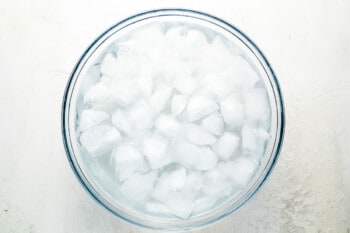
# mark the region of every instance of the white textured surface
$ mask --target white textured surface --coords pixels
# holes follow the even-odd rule
[[[130,225],[108,213],[94,202],[79,184],[68,164],[62,144],[60,128],[60,108],[65,85],[75,62],[92,40],[112,24],[132,14],[153,8],[170,7],[190,8],[208,12],[224,18],[241,29],[255,41],[269,59],[279,78],[285,101],[287,122],[284,146],[276,167],[265,185],[246,205],[224,220],[196,233],[267,232],[287,232],[348,233],[350,229],[350,121],[350,2],[346,0],[274,1],[249,0],[245,1],[169,0],[132,1],[132,5],[125,5],[127,1],[116,0],[96,1],[50,1],[36,0],[30,1],[18,0],[10,1],[0,0],[0,109],[0,232],[56,233],[60,232],[109,233],[138,233],[149,232]]]

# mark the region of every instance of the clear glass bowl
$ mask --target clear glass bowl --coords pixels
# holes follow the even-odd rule
[[[255,44],[245,35],[239,30],[230,24],[216,17],[203,13],[190,10],[180,9],[161,9],[142,13],[126,19],[113,26],[96,39],[83,54],[74,68],[67,85],[63,100],[62,113],[62,131],[64,144],[70,164],[77,177],[83,186],[91,195],[96,201],[115,215],[127,221],[137,225],[153,229],[172,231],[172,230],[183,231],[202,227],[219,220],[230,214],[248,201],[261,186],[267,178],[276,162],[282,144],[284,127],[284,114],[282,97],[276,76],[267,60]],[[122,34],[137,27],[151,22],[177,22],[193,24],[211,29],[221,34],[238,45],[253,64],[263,81],[267,90],[270,103],[271,113],[270,139],[267,143],[265,152],[259,168],[255,175],[246,189],[211,210],[185,220],[164,218],[147,215],[133,209],[119,204],[110,194],[108,186],[102,184],[105,180],[96,178],[93,173],[93,164],[89,164],[80,149],[78,143],[76,132],[76,122],[78,98],[80,89],[83,88],[84,83],[82,82],[84,75],[89,67],[96,61],[100,55],[101,51],[105,51],[112,42]]]

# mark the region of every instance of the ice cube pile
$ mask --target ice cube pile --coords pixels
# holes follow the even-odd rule
[[[269,132],[270,120],[270,105],[266,88],[255,69],[236,46],[219,34],[211,33],[203,29],[184,25],[174,25],[166,27],[153,23],[132,31],[116,41],[101,55],[101,59],[87,71],[86,79],[92,78],[95,82],[82,90],[83,108],[78,110],[77,123],[78,140],[82,147],[82,152],[94,159],[107,161],[110,173],[128,205],[149,214],[169,216],[185,219],[213,208],[223,201],[239,193],[248,185],[258,168],[265,151],[265,145],[270,136]]]

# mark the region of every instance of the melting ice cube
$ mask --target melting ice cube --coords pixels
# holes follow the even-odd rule
[[[217,139],[216,138],[212,133],[197,125],[193,124],[188,124],[186,127],[187,137],[190,142],[194,144],[202,146],[203,145],[209,145],[215,143]]]
[[[105,84],[101,83],[96,83],[88,88],[86,92],[84,94],[84,103],[87,105],[94,105],[107,102],[111,100],[112,98],[109,92],[109,91],[108,87]]]
[[[202,127],[203,127],[214,134],[218,136],[220,136],[223,134],[224,130],[224,123],[223,119],[219,113],[217,112],[215,112],[213,113],[202,120],[201,123]]]
[[[133,173],[129,178],[125,180],[121,186],[121,190],[125,197],[134,202],[141,203],[147,200],[150,196],[153,189],[153,186],[157,176],[157,172],[156,171],[152,171],[152,172],[145,174],[137,173]]]
[[[172,99],[171,106],[171,107],[173,114],[178,115],[182,113],[186,107],[187,103],[187,98],[183,95],[174,95]]]
[[[193,93],[197,87],[198,85],[198,81],[194,78],[190,76],[179,76],[177,77],[176,77],[173,84],[175,89],[182,93],[182,94],[189,95]]]
[[[218,199],[222,197],[230,195],[232,191],[232,186],[230,181],[226,179],[225,175],[219,170],[218,169],[214,169],[205,173],[204,178],[204,183],[203,190],[204,194],[208,196],[213,198]]]
[[[236,134],[229,132],[225,132],[221,138],[212,146],[213,151],[222,159],[226,161],[228,161],[234,154],[238,148],[239,147],[240,139]]]
[[[216,102],[212,99],[207,97],[201,96],[195,96],[191,98],[190,97],[187,108],[187,113],[189,121],[195,121],[200,119],[208,115],[213,112],[218,111],[219,107]]]
[[[176,136],[181,127],[181,125],[176,118],[170,115],[167,115],[163,114],[158,117],[155,123],[155,127],[161,132],[169,137],[173,137]]]
[[[150,165],[151,169],[157,169],[167,165],[168,164],[172,162],[171,157],[166,153],[167,151],[168,146],[169,142],[163,137],[159,135],[155,134],[154,134],[145,138],[143,142],[142,151]]]
[[[201,173],[199,172],[192,172],[187,175],[182,191],[182,194],[187,198],[193,201],[201,190],[203,186],[203,178]]]
[[[174,161],[184,166],[184,167],[191,168],[197,161],[201,153],[201,149],[197,146],[184,140],[179,140],[175,141],[171,147],[171,151],[170,152],[174,159]]]
[[[247,62],[247,60],[239,56],[238,56],[232,61],[234,61],[232,65],[235,69],[235,71],[236,83],[242,87],[244,89],[246,89],[253,88],[256,83],[259,79],[258,75],[251,65]]]
[[[194,208],[193,213],[201,213],[207,210],[208,210],[214,206],[217,201],[217,199],[215,198],[203,196],[195,200],[194,204]]]
[[[93,156],[95,156],[100,155],[109,151],[120,141],[121,137],[121,136],[118,130],[114,127],[113,127],[106,125],[98,125],[100,126],[95,126],[83,131],[79,139],[83,147]]]
[[[120,109],[118,109],[113,113],[112,118],[112,123],[121,131],[126,134],[129,134],[132,130],[132,126],[130,120],[124,110]]]
[[[182,194],[178,193],[174,193],[170,195],[169,194],[168,198],[163,201],[163,203],[170,211],[172,213],[176,216],[180,218],[185,219],[189,218],[192,212],[193,208],[193,203],[190,199],[183,196]]]
[[[244,95],[245,111],[246,117],[250,120],[260,120],[265,121],[269,118],[270,114],[269,102],[266,90],[262,88],[256,88],[246,92]]]
[[[224,173],[227,178],[240,187],[245,187],[249,183],[257,168],[258,164],[254,161],[251,159],[243,157],[239,157],[233,161],[227,163],[223,163],[219,165],[219,169]]]
[[[150,201],[146,203],[145,208],[147,212],[157,214],[165,215],[169,215],[170,213],[168,209],[162,204],[158,202],[152,201]]]
[[[112,53],[107,53],[101,63],[100,68],[102,74],[111,76],[118,75],[119,67],[118,68],[118,63],[116,57],[111,54]]]
[[[243,123],[244,119],[244,109],[243,105],[234,94],[223,99],[220,103],[220,110],[222,114],[224,120],[228,129],[235,129],[241,127]]]
[[[133,127],[138,130],[145,130],[150,129],[153,125],[153,120],[154,114],[153,110],[151,106],[148,102],[144,100],[140,100],[129,108],[128,115],[128,116]]]
[[[261,159],[264,153],[266,141],[270,136],[270,134],[263,129],[261,128],[255,128],[251,125],[250,124],[246,124],[242,129],[241,136],[242,134],[242,149],[243,153],[251,155],[255,155],[252,157],[255,157]]]
[[[154,190],[153,195],[158,201],[164,202],[168,197],[171,193],[179,191],[184,187],[186,180],[186,176],[187,176],[185,168],[178,168],[172,171],[163,173],[161,177],[158,180]]]
[[[155,114],[157,114],[161,113],[162,110],[168,107],[170,108],[170,102],[169,104],[172,94],[172,89],[166,86],[159,86],[150,97],[149,100],[150,103],[155,112]]]
[[[99,124],[108,118],[110,116],[106,113],[101,111],[97,111],[92,109],[86,109],[88,110],[83,110],[80,117],[79,118],[79,127],[81,131],[83,131],[91,127]]]
[[[147,172],[149,168],[143,156],[134,146],[130,145],[120,145],[122,146],[117,146],[113,151],[111,155],[112,158],[114,162],[114,167],[117,173],[117,175],[119,179],[119,181],[123,181],[136,171],[141,172]]]
[[[202,147],[200,153],[198,156],[198,159],[194,166],[195,169],[201,171],[210,170],[216,167],[218,158],[217,159],[217,155],[208,147]]]
[[[128,78],[127,79],[115,80],[112,83],[110,87],[110,92],[113,97],[114,101],[115,101],[121,106],[125,107],[133,103],[137,100],[140,95],[139,89],[135,88],[135,80]]]

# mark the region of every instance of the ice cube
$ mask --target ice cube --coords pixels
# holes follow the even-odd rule
[[[80,92],[83,93],[85,93],[87,87],[89,87],[94,84],[98,82],[101,76],[100,69],[100,65],[98,64],[93,64],[95,65],[90,65],[92,66],[88,68],[85,75],[84,80],[81,84],[80,88]]]
[[[122,182],[132,174],[137,171],[143,173],[148,171],[148,166],[143,156],[134,146],[130,145],[120,145],[122,146],[117,146],[112,152],[111,156],[114,163],[114,168],[118,177],[120,182]]]
[[[172,99],[171,106],[172,112],[174,115],[178,115],[182,113],[185,109],[187,104],[187,97],[183,95],[174,95]]]
[[[194,204],[194,208],[193,212],[194,214],[199,213],[201,213],[208,210],[214,206],[217,201],[217,199],[215,198],[203,196],[195,200]]]
[[[227,42],[222,36],[219,35],[215,37],[211,44],[212,55],[215,60],[221,61],[222,62],[218,62],[217,61],[218,65],[223,64],[227,65],[226,63],[231,60],[232,60],[233,55]],[[215,67],[216,69],[214,70],[219,70],[220,67]]]
[[[169,137],[173,137],[176,136],[181,127],[181,125],[173,116],[164,114],[158,117],[155,123],[155,127],[163,134]]]
[[[108,88],[105,84],[101,83],[97,83],[92,85],[87,89],[87,90],[84,95],[84,104],[89,105],[93,105],[107,102],[111,100],[112,98]]]
[[[161,202],[164,202],[168,197],[171,193],[179,191],[184,187],[186,180],[186,169],[181,167],[172,171],[163,173],[161,177],[159,178],[157,182],[153,193],[153,197],[157,200]]]
[[[187,31],[187,32],[183,42],[183,48],[180,50],[181,54],[180,54],[182,59],[187,60],[192,60],[201,59],[205,50],[208,50],[209,45],[205,36],[200,30],[192,29],[191,29]]]
[[[163,201],[163,204],[169,209],[171,213],[180,218],[184,219],[188,219],[190,216],[192,212],[193,208],[193,202],[189,199],[185,197],[180,193],[172,193],[172,194],[168,196],[168,198]]]
[[[177,45],[180,44],[182,44],[184,39],[185,28],[181,26],[176,26],[178,27],[171,27],[166,31],[165,36],[165,41],[167,42],[168,46],[168,47],[172,48]]]
[[[169,215],[170,213],[168,209],[162,204],[158,202],[152,201],[150,201],[146,203],[145,208],[146,211],[153,214],[164,215]]]
[[[99,81],[99,83],[100,83],[106,86],[107,87],[111,85],[113,80],[113,78],[109,76],[105,75],[102,75]]]
[[[202,174],[199,172],[192,172],[187,175],[186,180],[184,184],[182,192],[184,196],[185,197],[191,200],[194,200],[202,188],[203,186],[203,181]]]
[[[117,50],[117,66],[116,70],[119,70],[113,76],[115,81],[118,81],[134,79],[142,75],[142,76],[147,75],[151,75],[149,68],[150,63],[145,57],[140,55],[141,51],[138,51],[138,48],[135,47],[135,44],[130,45],[130,43],[120,43]],[[149,66],[148,68],[147,70],[147,66]]]
[[[187,95],[191,95],[194,92],[198,85],[198,81],[194,78],[190,76],[176,76],[173,84],[175,89],[182,93],[183,94]]]
[[[216,199],[230,195],[232,191],[232,186],[230,181],[226,179],[225,175],[219,170],[218,169],[214,169],[207,172],[205,174],[203,179],[204,179],[203,193],[208,196],[212,198],[216,198]]]
[[[269,132],[268,133],[265,129],[261,128],[257,128],[259,129],[256,129],[256,132],[257,136],[263,140],[267,140],[270,139],[271,136]]]
[[[153,110],[151,106],[148,102],[144,100],[140,100],[129,108],[128,115],[129,118],[132,125],[134,129],[141,130],[145,130],[150,129],[153,125],[153,120],[154,114]]]
[[[224,130],[224,123],[223,119],[219,113],[218,112],[214,112],[205,118],[201,121],[201,126],[207,130],[218,136],[220,136],[223,134]]]
[[[216,138],[212,133],[197,125],[193,124],[187,124],[186,127],[187,137],[190,142],[200,146],[207,145],[209,145],[215,143],[217,139]]]
[[[256,88],[245,92],[244,96],[245,106],[245,113],[248,120],[260,120],[265,121],[269,118],[270,114],[269,102],[267,93],[265,89],[261,88]]]
[[[107,152],[113,149],[114,146],[121,140],[121,136],[118,130],[114,127],[113,127],[106,125],[99,125],[90,128],[82,132],[82,133],[79,139],[83,147],[93,156],[97,156]]]
[[[176,140],[171,147],[171,153],[174,159],[174,161],[184,166],[184,167],[191,168],[197,161],[201,153],[201,149],[197,146],[186,141],[179,139],[181,140]]]
[[[117,62],[117,61],[116,57],[109,53],[107,53],[103,59],[100,66],[101,73],[105,75],[112,76],[118,75],[119,69]]]
[[[244,154],[254,155],[254,157],[258,158],[262,156],[264,152],[265,146],[265,142],[270,136],[268,132],[261,128],[255,128],[251,125],[250,124],[246,124],[242,129],[241,136],[242,134],[242,149]]]
[[[214,169],[216,167],[217,163],[217,155],[208,147],[203,147],[202,149],[201,147],[201,152],[198,157],[198,161],[195,163],[194,168],[194,169],[202,171]]]
[[[220,138],[212,147],[213,151],[222,159],[226,161],[228,161],[236,151],[238,149],[240,141],[240,137],[235,134],[230,132],[225,132]]]
[[[122,184],[120,189],[126,198],[133,202],[140,203],[141,203],[147,200],[150,196],[153,189],[154,183],[156,179],[157,175],[157,171],[152,171],[152,172],[145,174],[137,173],[137,172],[130,175],[128,179],[125,180]]]
[[[236,185],[240,187],[245,187],[249,183],[257,168],[258,164],[254,161],[251,159],[244,157],[240,157],[232,161],[231,161],[227,163],[223,163],[218,166],[218,170],[219,168],[227,178],[232,181]]]
[[[114,103],[112,99],[109,99],[111,100],[104,103],[100,103],[92,106],[92,109],[99,111],[105,112],[109,115],[112,115],[115,110],[116,106],[115,101]]]
[[[146,56],[154,62],[158,62],[154,64],[156,64],[160,62],[163,57],[162,58],[163,51],[167,48],[163,45],[165,44],[164,37],[164,32],[161,26],[159,25],[146,25],[145,27],[139,28],[133,32],[132,39],[134,43],[132,47],[136,49],[138,53],[141,53]],[[158,46],[153,46],[156,45]]]
[[[110,88],[110,92],[113,97],[114,100],[120,105],[124,107],[128,106],[129,105],[139,98],[140,94],[140,93],[136,87],[135,89],[135,80],[131,79],[132,78],[128,78],[126,79],[114,80],[111,85]]]
[[[189,29],[191,30],[188,30],[184,39],[185,39],[185,42],[183,43],[187,43],[190,46],[197,45],[204,46],[202,45],[208,44],[206,36],[199,30],[193,29]]]
[[[202,77],[201,78],[201,86],[208,89],[210,92],[216,96],[222,97],[227,95],[231,92],[233,91],[233,85],[229,81],[225,75],[216,73],[207,73]]]
[[[128,117],[127,113],[125,113],[125,111],[121,109],[118,109],[113,113],[112,118],[112,123],[122,132],[126,134],[129,134],[132,130],[132,126]]]
[[[164,85],[162,85],[158,87],[150,97],[149,100],[150,103],[155,112],[155,114],[157,114],[161,113],[163,109],[168,108],[170,108],[169,100],[171,99],[172,93],[173,92],[172,89]]]
[[[161,43],[154,41],[158,39],[153,37],[153,42],[157,44],[156,47],[145,38],[141,40],[134,38],[128,38],[128,40],[122,39],[117,41],[115,44],[117,48],[117,59],[118,65],[122,71],[122,76],[114,76],[117,78],[135,78],[139,76],[148,75],[153,75],[154,68],[154,64],[158,64],[158,60],[153,60],[153,58],[159,56],[158,52],[162,49],[161,47]]]
[[[207,97],[201,96],[195,96],[191,98],[188,100],[187,111],[188,120],[191,121],[195,121],[200,119],[208,115],[213,112],[218,111],[219,107],[216,102],[212,99]]]
[[[142,96],[147,97],[151,95],[153,91],[154,86],[153,84],[153,80],[152,76],[140,76],[142,77],[138,77],[135,81],[136,85],[135,85],[136,87],[140,92]]]
[[[83,131],[91,127],[99,124],[108,118],[109,118],[109,115],[106,113],[101,111],[97,111],[92,109],[86,109],[85,111],[84,109],[79,117],[79,128],[82,132]]]
[[[235,73],[236,83],[246,90],[254,87],[256,83],[259,79],[258,75],[251,65],[243,58],[239,56],[237,56],[233,61],[232,66],[235,70]]]
[[[158,169],[163,167],[172,162],[171,157],[167,154],[167,150],[169,142],[164,138],[156,134],[152,134],[154,135],[146,136],[143,142],[142,149],[142,151],[146,158],[149,163],[150,167],[153,169]]]
[[[244,109],[243,104],[239,102],[239,101],[237,97],[238,96],[232,95],[225,98],[221,101],[220,102],[220,110],[222,114],[224,120],[227,126],[227,128],[231,130],[239,128],[242,126],[244,119]]]
[[[216,101],[217,99],[217,95],[210,90],[210,88],[206,87],[202,87],[198,89],[197,88],[195,95],[198,96],[205,96],[207,98],[212,99]]]
[[[165,34],[163,28],[161,24],[151,24],[143,26],[143,27],[133,31],[132,34],[132,38],[142,44],[145,41],[153,42],[156,40],[163,40],[164,34]]]
[[[242,149],[245,150],[251,151],[255,152],[257,147],[257,137],[252,127],[248,126],[244,126],[241,133],[242,135]]]
[[[182,49],[183,51],[185,49],[184,44],[184,35],[186,31],[185,27],[179,26],[181,27],[175,27],[171,28],[166,31],[164,39],[165,41],[166,49],[168,52],[168,56],[170,61],[171,61],[170,65],[172,65],[175,60],[177,64],[178,62],[183,60],[179,58],[182,53]],[[167,73],[172,74],[168,71],[173,71],[178,72],[178,69],[174,70],[175,69],[167,69],[168,62],[166,62],[164,67]]]
[[[172,191],[176,191],[182,189],[185,183],[186,177],[186,169],[184,168],[177,168],[177,169],[167,174],[164,174],[164,177],[161,177],[162,181],[163,183],[164,181],[164,185],[167,185]]]
[[[162,81],[168,85],[174,86],[175,79],[179,79],[181,77],[186,77],[191,76],[191,72],[192,70],[189,66],[189,65],[182,61],[177,57],[177,50],[173,51],[168,48],[163,56],[166,56],[166,59],[163,58],[163,61],[157,65],[158,67],[155,73],[155,77],[161,78]]]

